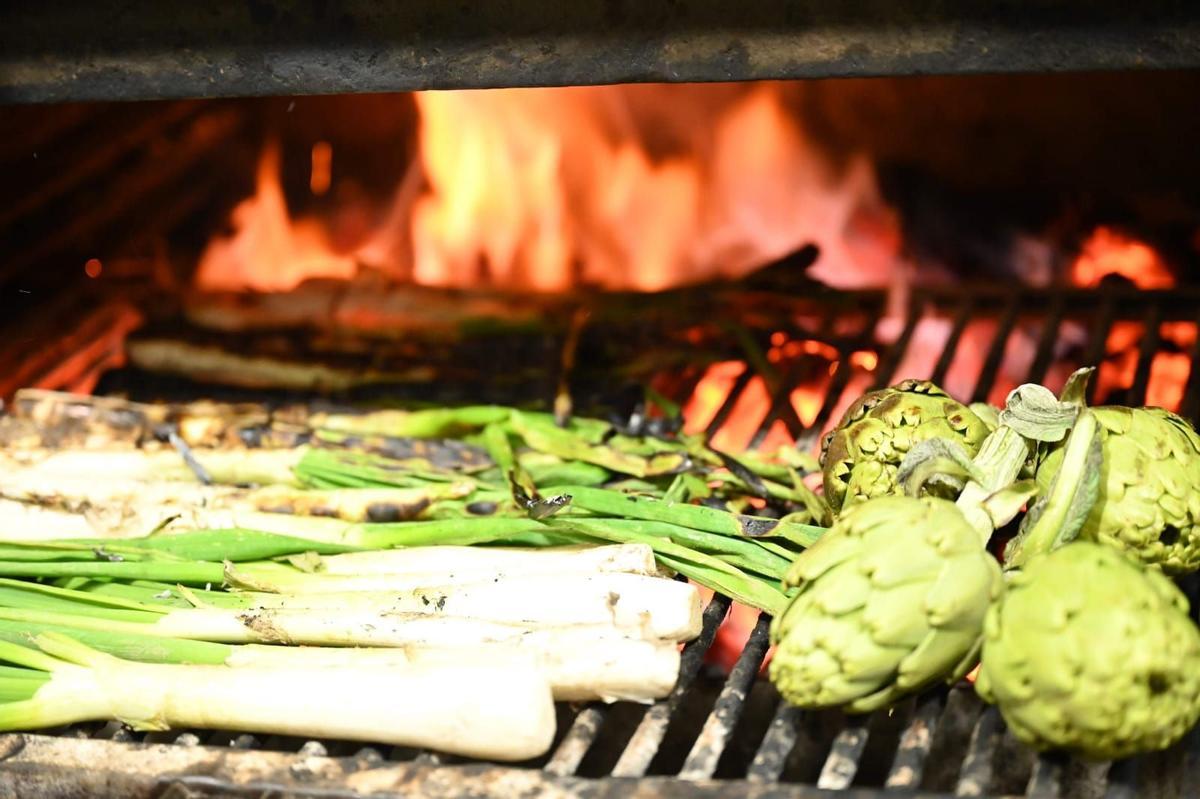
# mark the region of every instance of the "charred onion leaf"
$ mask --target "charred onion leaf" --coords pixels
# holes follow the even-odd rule
[[[769,491],[761,479],[745,465],[735,458],[725,453],[710,447],[711,452],[715,453],[721,462],[754,496],[765,499],[769,497]]]

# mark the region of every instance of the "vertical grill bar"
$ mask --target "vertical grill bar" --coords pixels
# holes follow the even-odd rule
[[[1056,799],[1062,794],[1062,783],[1066,762],[1062,756],[1051,754],[1040,754],[1036,761],[1027,787],[1026,796],[1032,799]]]
[[[546,772],[555,776],[570,776],[574,774],[583,758],[597,737],[604,720],[603,707],[594,705],[586,708],[579,713],[574,720],[571,727],[551,758],[544,768]]]
[[[817,414],[809,428],[809,436],[819,435],[835,409],[852,376],[853,368],[849,360],[850,353],[845,350],[840,350],[838,359],[834,365],[835,369],[825,393],[823,402]]]
[[[769,645],[768,635],[771,618],[763,612],[759,617],[743,650],[739,656],[716,702],[679,774],[680,778],[692,780],[710,778],[715,771],[720,757],[742,714],[746,699]]]
[[[1034,383],[1042,383],[1053,361],[1059,328],[1065,311],[1065,301],[1061,294],[1056,294],[1050,309],[1044,321],[1036,347],[1035,357],[1031,365],[1025,382]]]
[[[778,781],[783,772],[790,754],[797,740],[797,728],[802,711],[781,699],[777,710],[748,770],[748,780],[755,782],[773,782]]]
[[[710,439],[724,426],[745,389],[754,375],[753,370],[748,365],[736,379],[729,393],[715,415],[706,428],[706,437]]]
[[[940,699],[935,693],[919,699],[912,719],[900,739],[897,752],[885,784],[888,789],[915,789],[919,784],[923,775],[925,761],[929,752],[938,720],[942,709]]]
[[[1142,406],[1145,402],[1153,360],[1157,354],[1161,341],[1160,330],[1162,318],[1162,308],[1155,302],[1147,310],[1143,322],[1145,328],[1139,348],[1138,359],[1134,379],[1127,396],[1126,403],[1132,406]]]
[[[1089,333],[1088,347],[1085,353],[1082,366],[1092,366],[1099,367],[1106,354],[1107,340],[1113,321],[1115,313],[1115,299],[1111,293],[1101,288],[1104,293],[1099,312]],[[1093,404],[1098,380],[1091,380],[1088,385],[1087,396],[1088,404]]]
[[[982,713],[973,731],[966,757],[961,770],[955,793],[959,796],[984,796],[988,790],[992,780],[994,766],[992,759],[998,742],[1004,730],[1003,721],[995,707],[989,706]]]
[[[1107,779],[1108,786],[1103,799],[1137,799],[1137,762],[1135,758],[1127,760],[1114,762],[1110,768]],[[1183,788],[1182,796],[1196,796],[1195,790],[1188,790],[1197,786],[1188,786],[1190,771],[1185,767],[1184,773],[1185,782]]]
[[[732,602],[729,598],[716,594],[705,609],[701,634],[698,638],[686,645],[682,657],[678,682],[667,699],[656,703],[648,709],[612,771],[612,777],[638,777],[643,776],[661,743],[672,715],[683,699],[699,671],[704,655],[713,642],[717,629],[727,613]]]
[[[830,751],[817,782],[818,789],[833,790],[844,790],[850,787],[857,772],[860,759],[867,742],[868,732],[865,722],[856,721],[844,729],[835,737]]]
[[[1196,421],[1200,421],[1200,311],[1193,320],[1196,327],[1196,338],[1189,351],[1189,358],[1191,365],[1189,376],[1183,399],[1181,403],[1180,414],[1186,418]]]
[[[803,424],[796,415],[791,403],[791,391],[796,382],[795,367],[789,367],[779,379],[766,414],[759,425],[748,446],[752,449],[757,449],[765,439],[776,419],[782,419],[789,429],[789,433],[795,438],[803,430]]]
[[[1020,307],[1020,295],[1014,295],[1008,302],[980,372],[972,397],[971,402],[983,402],[987,400],[1004,357],[1010,335],[1016,323]]]
[[[975,306],[974,298],[969,295],[963,300],[942,352],[934,368],[930,378],[931,382],[939,385],[944,382],[946,375],[958,349],[958,345],[964,331],[972,316]]]
[[[901,362],[907,350],[920,319],[923,303],[919,297],[914,295],[909,304],[905,324],[899,336],[889,349],[880,358],[870,390],[875,390],[883,388],[891,384],[893,377]]]

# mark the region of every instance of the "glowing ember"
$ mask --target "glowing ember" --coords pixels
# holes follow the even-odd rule
[[[1123,236],[1102,226],[1092,234],[1072,268],[1073,279],[1080,286],[1096,286],[1104,276],[1115,274],[1123,276],[1142,289],[1165,289],[1173,287],[1175,281],[1161,256],[1149,245]],[[1178,352],[1156,352],[1151,363],[1145,404],[1177,411],[1182,400],[1192,364],[1185,350],[1196,341],[1196,325],[1190,322],[1167,322],[1159,327],[1163,344],[1173,344]],[[1144,325],[1138,322],[1122,321],[1112,324],[1106,342],[1106,356],[1097,373],[1097,396],[1103,399],[1130,387],[1135,379],[1139,356],[1138,347],[1145,333]]]
[[[742,86],[626,86],[431,92],[414,94],[419,114],[417,161],[391,200],[365,215],[357,208],[353,237],[338,229],[337,208],[324,219],[293,219],[281,187],[279,150],[267,147],[260,164],[256,193],[234,210],[231,237],[213,239],[201,262],[196,284],[207,290],[286,290],[309,278],[351,278],[362,266],[427,285],[461,287],[481,285],[555,291],[581,284],[647,291],[718,276],[738,276],[811,242],[822,248],[813,275],[835,286],[883,285],[900,251],[894,216],[879,198],[873,169],[863,157],[852,157],[836,170],[806,137],[788,107],[786,90],[780,83]],[[312,194],[338,197],[329,142],[312,145],[309,184]]]
[[[1147,405],[1178,410],[1184,394],[1191,367],[1191,360],[1186,351],[1195,343],[1197,334],[1196,324],[1188,322],[1171,322],[1160,325],[1160,338],[1164,344],[1172,344],[1179,352],[1156,352],[1151,363],[1146,400]],[[1102,400],[1111,394],[1130,387],[1135,379],[1139,355],[1138,346],[1143,336],[1144,326],[1137,322],[1117,322],[1112,326],[1106,343],[1107,357],[1100,366],[1097,377],[1098,388],[1097,395]]]
[[[332,147],[329,142],[321,141],[313,145],[311,155],[310,189],[313,194],[318,196],[326,194],[331,186],[332,178]]]
[[[1085,287],[1096,287],[1103,278],[1109,275],[1121,275],[1144,289],[1171,288],[1174,284],[1174,279],[1160,255],[1147,244],[1126,237],[1108,227],[1098,227],[1084,245],[1072,269],[1073,283]]]

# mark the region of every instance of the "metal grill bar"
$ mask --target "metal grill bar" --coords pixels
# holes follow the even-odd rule
[[[998,711],[993,707],[987,707],[981,715],[974,728],[955,792],[959,796],[984,796],[991,782],[994,766],[992,759],[997,744],[1004,730],[1004,723]]]
[[[1137,796],[1137,761],[1132,759],[1113,762],[1108,773],[1108,787],[1105,793],[1105,799],[1132,799]],[[1189,793],[1185,792],[1184,796],[1197,795],[1193,792]]]
[[[731,601],[720,594],[714,596],[705,609],[701,635],[685,647],[681,663],[678,682],[667,699],[656,703],[649,708],[612,771],[612,775],[618,777],[639,777],[644,775],[664,736],[672,716],[680,705],[699,671],[704,656],[715,638],[716,630],[728,612]]]
[[[1101,305],[1089,334],[1088,346],[1082,362],[1087,365],[1099,365],[1103,359],[1106,352],[1108,334],[1113,324],[1116,308],[1116,301],[1114,295],[1102,288],[1103,296]],[[1092,380],[1088,386],[1087,398],[1089,404],[1094,403],[1096,388],[1098,381]]]
[[[1158,352],[1161,341],[1162,308],[1157,305],[1151,305],[1147,310],[1143,321],[1144,329],[1139,349],[1137,364],[1134,379],[1127,395],[1126,404],[1133,406],[1139,406],[1145,403],[1154,359]]]
[[[788,757],[796,743],[798,725],[802,714],[801,710],[781,700],[776,710],[775,714],[748,770],[748,779],[755,782],[774,782],[779,780],[783,773]]]
[[[815,437],[819,435],[829,421],[831,416],[848,384],[853,374],[853,369],[849,361],[849,352],[844,350],[839,353],[839,358],[834,364],[834,371],[826,391],[824,400],[810,428],[811,433]]]
[[[958,346],[962,336],[975,311],[975,301],[972,295],[967,295],[962,301],[950,332],[944,344],[942,352],[931,373],[930,380],[935,383],[940,384],[944,382],[947,373],[958,350]]]
[[[834,740],[830,751],[817,782],[817,788],[829,790],[845,790],[850,786],[858,770],[859,762],[868,738],[868,731],[865,724],[859,722],[850,725],[837,734]]]
[[[710,438],[724,426],[745,389],[754,376],[753,370],[747,366],[736,379],[724,401],[706,428],[706,437]]]
[[[1051,308],[1044,321],[1040,332],[1034,359],[1026,376],[1026,382],[1040,383],[1045,377],[1054,357],[1054,351],[1065,308],[1065,303],[1061,294],[1056,292]]]
[[[1019,310],[1019,297],[1014,295],[1008,302],[980,371],[980,374],[971,398],[971,402],[983,402],[987,400],[1004,357],[1009,337],[1016,322]]]
[[[544,768],[546,772],[556,776],[569,776],[575,774],[582,760],[598,736],[605,717],[604,706],[593,705],[582,710],[575,718],[570,729]]]
[[[897,370],[908,348],[921,317],[921,311],[922,303],[918,297],[914,295],[907,310],[905,323],[899,336],[879,361],[870,390],[879,389],[891,384]]]
[[[759,447],[768,434],[774,422],[778,419],[783,420],[793,438],[798,438],[804,427],[796,414],[791,402],[791,391],[796,382],[796,367],[790,364],[774,388],[769,408],[749,444],[750,449]]]
[[[1027,787],[1026,794],[1031,799],[1053,799],[1061,795],[1066,761],[1060,756],[1049,754],[1043,754],[1037,758]]]
[[[1198,333],[1188,353],[1189,360],[1191,365],[1189,375],[1181,405],[1180,412],[1184,417],[1200,422],[1200,310],[1193,319]]]
[[[771,619],[765,614],[761,614],[743,650],[739,656],[705,724],[679,774],[681,778],[694,780],[709,778],[715,771],[721,755],[741,716],[747,695],[769,646],[768,635]]]
[[[935,693],[919,699],[912,719],[902,735],[899,743],[898,750],[885,784],[887,788],[902,789],[913,789],[919,786],[942,708],[940,698]]]

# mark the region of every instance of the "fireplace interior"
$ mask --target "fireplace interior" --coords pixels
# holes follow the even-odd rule
[[[859,29],[858,12],[827,9],[781,27],[777,38],[842,44],[839,57],[801,59],[768,46],[772,32],[752,15],[736,37],[705,3],[686,30],[612,3],[604,20],[539,19],[529,8],[505,20],[451,13],[413,17],[432,42],[377,45],[395,31],[363,7],[320,23],[294,3],[246,3],[251,21],[216,14],[147,47],[171,23],[153,9],[79,45],[88,16],[64,3],[43,3],[43,10],[15,11],[0,74],[0,310],[0,394],[9,423],[4,448],[82,446],[94,438],[158,447],[159,421],[144,410],[206,400],[243,404],[269,427],[295,409],[496,403],[625,418],[640,412],[644,385],[681,407],[685,427],[724,449],[793,447],[810,453],[855,397],[906,378],[929,378],[963,401],[998,403],[1024,381],[1059,389],[1073,369],[1093,364],[1092,402],[1160,405],[1200,422],[1200,104],[1200,53],[1186,9],[1091,23],[969,15],[940,41],[937,12],[911,10],[912,42],[901,24]],[[705,607],[703,634],[684,648],[678,686],[655,704],[559,704],[557,740],[547,757],[511,768],[399,747],[206,731],[137,732],[114,722],[0,737],[0,794],[25,797],[377,796],[945,796],[1111,797],[1200,795],[1200,732],[1167,751],[1108,764],[1031,751],[963,681],[865,717],[787,707],[763,674],[770,619],[716,594]],[[1200,582],[1182,581],[1196,613]],[[745,46],[721,50],[715,29]],[[261,37],[277,25],[277,48]]]

